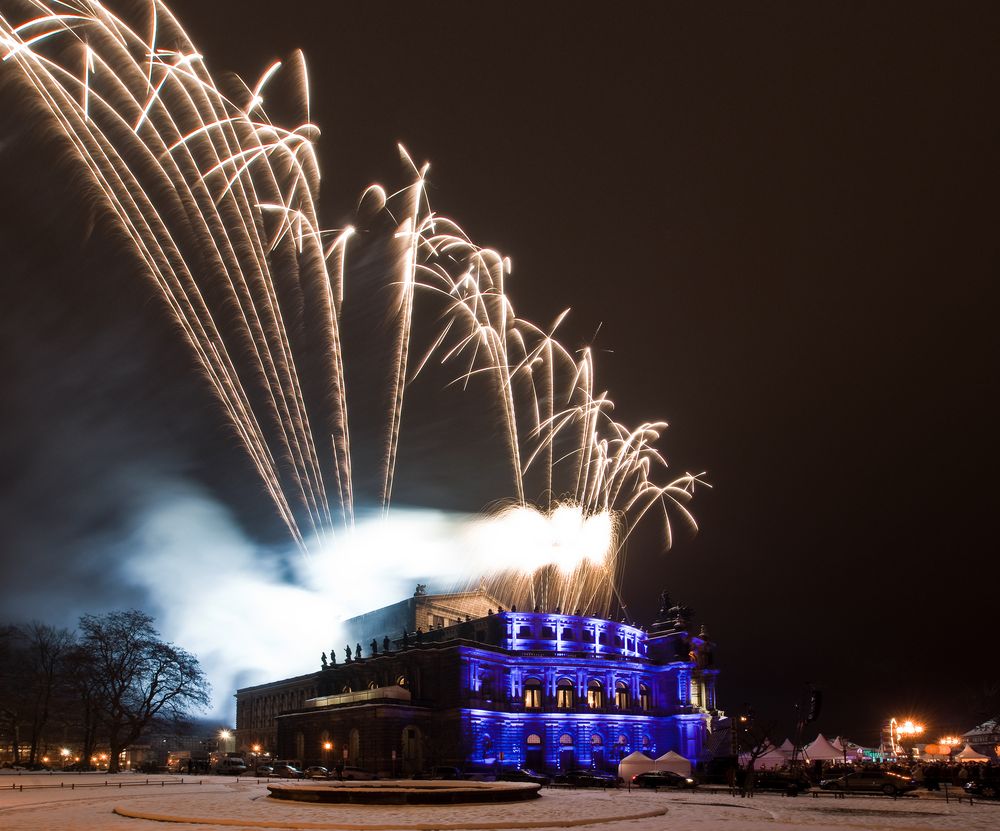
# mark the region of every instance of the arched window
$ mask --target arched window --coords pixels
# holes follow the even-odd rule
[[[482,755],[483,759],[492,759],[494,756],[492,738],[488,735],[484,735],[482,738]]]
[[[643,736],[642,743],[642,747],[644,752],[648,750],[652,747],[652,739],[647,735]]]
[[[615,693],[615,704],[616,708],[622,710],[626,709],[630,706],[628,686],[622,681],[616,682]]]
[[[373,680],[368,683],[368,688],[369,690],[373,690],[377,689],[377,682]]]
[[[644,684],[640,684],[639,690],[640,702],[640,708],[644,711],[648,711],[652,709],[652,698],[651,691],[648,685]]]
[[[603,689],[601,683],[595,679],[588,682],[588,706],[593,709],[598,709],[604,707],[604,700]]]
[[[574,705],[573,683],[569,678],[564,678],[557,681],[556,696],[556,707],[562,709],[571,709]]]
[[[403,674],[397,677],[395,682],[398,686],[406,688],[408,687],[408,680]]]
[[[345,684],[342,690],[342,694],[348,694],[352,692],[352,688],[351,688],[350,684]]]
[[[593,734],[591,737],[591,743],[594,748],[598,747],[603,746],[603,738],[598,734]]]
[[[526,745],[534,747],[540,746],[542,743],[542,737],[538,734],[529,734],[526,738]]]
[[[564,747],[572,747],[574,743],[573,738],[570,734],[564,734],[560,736],[559,741],[560,746]]]
[[[526,709],[540,709],[542,705],[542,691],[541,682],[537,679],[532,678],[526,681],[524,687],[524,705]]]

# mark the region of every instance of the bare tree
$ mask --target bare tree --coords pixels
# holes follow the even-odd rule
[[[773,747],[770,736],[774,735],[778,726],[776,722],[756,719],[751,716],[747,717],[742,717],[738,727],[738,746],[741,760],[745,760],[742,790],[743,795],[752,797],[755,789],[756,774],[755,767],[757,760]]]
[[[82,640],[96,684],[97,701],[104,723],[110,751],[109,773],[120,770],[120,757],[125,748],[139,739],[144,729],[157,718],[180,718],[192,710],[205,710],[210,702],[208,683],[197,659],[182,649],[161,640],[150,616],[135,609],[98,616],[86,615],[79,620]]]
[[[29,764],[34,765],[39,761],[39,748],[51,715],[53,703],[65,685],[65,666],[67,657],[74,644],[73,634],[66,629],[53,627],[36,621],[21,628],[24,660],[23,668],[24,692],[28,699],[28,712],[30,735]]]

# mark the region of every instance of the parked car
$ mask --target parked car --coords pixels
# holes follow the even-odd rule
[[[498,781],[525,782],[535,783],[541,785],[547,785],[551,782],[549,777],[538,773],[530,769],[521,767],[503,769],[497,777]]]
[[[255,771],[257,776],[270,776],[274,775],[274,768],[270,765],[258,765]]]
[[[357,767],[345,766],[339,772],[339,778],[350,781],[359,780],[373,780],[377,778],[376,775],[368,771]]]
[[[890,771],[873,769],[856,771],[834,779],[822,780],[820,784],[821,789],[832,790],[868,792],[880,792],[888,796],[893,796],[916,789],[918,785],[910,776]]]
[[[238,776],[244,774],[248,769],[246,764],[242,758],[236,757],[225,757],[219,761],[216,767],[216,773],[226,775],[234,775]]]
[[[983,774],[983,778],[969,781],[965,783],[964,788],[965,792],[971,796],[975,796],[988,799],[996,799],[1000,798],[1000,770],[993,768],[988,768]]]
[[[303,772],[304,778],[311,779],[330,779],[330,773],[326,767],[320,766],[309,766]]]
[[[675,772],[666,770],[653,770],[634,775],[631,781],[632,785],[637,787],[660,788],[697,788],[697,783],[693,778],[684,776]]]
[[[273,767],[272,775],[279,778],[284,778],[297,779],[302,778],[303,774],[301,770],[291,765],[285,764],[278,764]]]
[[[590,787],[613,788],[618,787],[619,781],[615,775],[595,770],[575,770],[555,776],[554,782],[558,784],[572,785],[578,787]]]
[[[802,771],[796,772],[765,770],[755,771],[754,786],[754,791],[779,791],[793,796],[808,790],[813,785]]]
[[[464,778],[458,768],[449,766],[437,766],[428,771],[416,774],[413,778],[418,779],[445,780],[456,780]]]

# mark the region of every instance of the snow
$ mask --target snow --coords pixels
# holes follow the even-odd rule
[[[75,831],[136,831],[217,831],[222,828],[401,829],[471,829],[584,827],[600,831],[673,831],[697,830],[758,831],[779,828],[819,831],[853,829],[916,831],[993,831],[1000,826],[1000,803],[944,802],[943,793],[924,793],[895,800],[883,797],[813,798],[762,794],[750,799],[733,798],[724,791],[669,792],[542,789],[542,798],[526,803],[474,806],[386,806],[312,805],[268,800],[264,782],[215,776],[201,778],[160,776],[86,774],[68,775],[0,774],[0,827],[6,831],[47,831],[59,828]],[[167,824],[113,814],[116,805],[126,812],[200,820]]]

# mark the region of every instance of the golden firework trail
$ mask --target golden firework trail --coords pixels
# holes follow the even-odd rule
[[[270,65],[254,85],[223,93],[169,7],[153,0],[143,23],[132,26],[100,3],[86,0],[0,0],[0,67],[30,90],[79,159],[172,314],[295,542],[306,552],[354,526],[354,497],[348,407],[340,332],[352,228],[330,233],[320,225],[317,200],[320,176],[314,143],[319,131],[309,120],[309,80],[303,54]],[[699,475],[667,476],[667,463],[655,446],[664,422],[628,427],[612,419],[612,400],[594,387],[594,364],[589,349],[576,355],[555,337],[566,311],[548,328],[518,317],[504,286],[512,268],[508,257],[475,244],[456,222],[431,210],[425,186],[428,165],[419,166],[399,147],[411,183],[393,195],[375,184],[363,195],[393,222],[398,294],[381,481],[382,511],[390,506],[406,389],[431,361],[456,365],[458,384],[485,386],[502,416],[513,493],[498,522],[520,510],[589,527],[599,520],[603,554],[538,565],[501,563],[486,578],[505,598],[567,609],[606,609],[620,577],[622,547],[631,527],[653,508],[662,514],[666,545],[671,544],[673,515],[695,526],[687,506]],[[289,129],[270,122],[265,109],[268,86],[279,71],[292,78],[304,103],[303,122]],[[412,356],[415,298],[420,292],[436,309],[434,342],[416,363]],[[322,360],[323,394],[308,393],[302,376],[305,353]],[[525,477],[540,467],[544,486],[538,500],[530,499]]]

